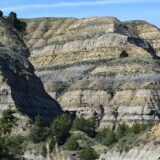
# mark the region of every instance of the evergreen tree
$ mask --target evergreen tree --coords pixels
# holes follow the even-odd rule
[[[32,142],[37,143],[38,143],[45,140],[47,138],[48,134],[48,132],[49,132],[47,128],[43,127],[43,123],[42,119],[38,114],[38,117],[37,115],[35,119],[35,123],[34,125],[30,131],[29,138]]]
[[[0,130],[1,134],[6,135],[4,134],[9,134],[14,126],[16,126],[18,118],[17,120],[16,116],[15,118],[13,114],[16,113],[12,110],[8,109],[6,111],[5,109],[2,113],[2,118],[0,118]]]
[[[93,148],[88,145],[84,147],[80,154],[80,156],[81,160],[96,160],[99,156]]]
[[[64,144],[66,140],[69,135],[69,132],[71,128],[72,121],[70,116],[66,114],[62,114],[62,115],[56,118],[53,122],[51,128],[51,132],[52,136],[56,138],[56,143],[57,141],[58,145],[60,145]]]

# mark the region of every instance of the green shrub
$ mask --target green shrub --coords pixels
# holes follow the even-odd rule
[[[135,134],[139,134],[143,132],[143,131],[147,131],[146,130],[151,128],[153,124],[151,122],[147,123],[136,123],[138,122],[134,123],[132,127],[130,128],[130,132]]]
[[[119,123],[117,127],[115,132],[117,140],[121,139],[122,138],[127,135],[129,128],[125,123],[120,123],[122,124]]]
[[[128,57],[128,53],[126,51],[122,51],[120,55],[120,58],[123,58]]]
[[[130,132],[135,133],[133,134],[137,134],[141,133],[141,124],[137,123],[134,123],[132,127],[130,128]]]
[[[154,124],[150,122],[148,123],[140,123],[136,122],[133,126],[129,128],[129,126],[124,123],[120,123],[118,124],[116,129],[114,130],[112,130],[109,128],[104,129],[98,132],[96,136],[96,140],[100,142],[102,144],[107,146],[111,145],[115,143],[117,144],[119,149],[121,150],[123,149],[127,150],[132,147],[138,144],[139,136],[139,134],[143,133],[145,131],[150,129],[153,125]]]
[[[0,138],[0,159],[6,158],[8,151],[8,150],[4,144],[5,144],[4,139]]]
[[[105,128],[107,129],[104,129],[98,132],[96,138],[99,142],[107,146],[108,146],[116,142],[116,137],[114,131],[109,128]]]
[[[70,116],[66,114],[64,114],[60,116],[55,119],[52,124],[51,129],[51,134],[54,138],[55,136],[56,142],[59,144],[57,145],[61,145],[64,144],[66,140],[69,135],[69,132],[71,128],[72,121]]]
[[[72,130],[75,131],[81,131],[87,133],[90,137],[94,137],[96,132],[95,131],[95,119],[93,118],[85,119],[81,117],[82,118],[77,118],[73,121]]]
[[[132,134],[128,134],[128,135],[122,138],[118,141],[117,147],[119,151],[125,150],[126,151],[127,151],[133,147],[139,144],[139,140],[138,135]]]
[[[155,122],[150,121],[146,123],[142,123],[141,126],[141,131],[146,131],[144,130],[151,129],[153,127],[154,123]]]
[[[41,149],[41,152],[42,156],[46,157],[47,155],[47,149],[45,144],[44,144]]]
[[[80,159],[83,160],[96,160],[99,156],[95,150],[91,147],[89,146],[85,146],[81,152],[80,155]]]
[[[5,110],[2,112],[2,118],[0,118],[0,133],[4,135],[7,134],[9,134],[11,132],[12,128],[16,126],[17,124],[17,122],[18,118],[14,117],[14,115],[12,114],[16,113],[12,110],[9,109]]]
[[[67,140],[67,142],[65,144],[65,148],[68,150],[74,151],[79,149],[79,144],[76,137],[74,136],[70,136]]]
[[[30,140],[34,143],[39,143],[45,140],[47,137],[49,133],[49,129],[45,127],[43,127],[43,122],[40,116],[37,116],[35,119],[35,123],[33,127],[31,128],[29,136],[29,140]]]
[[[4,143],[7,148],[8,149],[10,153],[14,154],[18,154],[19,155],[23,154],[23,152],[25,149],[24,145],[23,145],[25,138],[21,136],[17,136],[13,137],[7,136],[9,137],[5,137],[4,139]]]
[[[11,152],[8,148],[8,147],[11,148],[10,144],[13,144],[11,143],[7,144],[8,142],[8,137],[5,137],[1,138],[0,136],[0,159],[3,160],[10,160],[15,159],[15,158],[14,154],[16,153],[12,154]],[[12,146],[16,151],[17,146],[15,145],[13,146]]]

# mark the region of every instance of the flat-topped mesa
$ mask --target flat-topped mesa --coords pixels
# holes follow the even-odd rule
[[[128,30],[128,27],[127,27],[121,22],[116,18],[114,17],[92,17],[88,18],[80,19],[70,26],[69,29],[70,30],[73,32],[74,30],[80,32],[81,32],[82,35],[86,35],[85,34],[89,36],[91,34],[96,33],[94,34],[111,33],[119,33],[128,36],[133,36],[132,31]]]
[[[38,115],[42,117],[44,121],[47,125],[52,122],[53,119],[62,112],[60,107],[58,103],[49,96],[45,91],[43,87],[43,85],[39,78],[35,76],[33,67],[28,61],[26,58],[8,49],[1,47],[0,48],[0,102],[0,114],[1,114],[3,110],[10,109],[12,109],[16,111],[16,115],[19,119],[20,120],[20,124],[18,125],[19,129],[15,132],[23,132],[22,128],[26,129],[25,126],[28,122],[28,120],[30,121],[34,121],[36,115],[37,116]]]

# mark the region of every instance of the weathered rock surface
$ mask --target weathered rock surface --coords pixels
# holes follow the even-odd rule
[[[24,39],[31,53],[30,60],[36,70],[36,74],[40,77],[44,84],[45,88],[50,95],[58,100],[64,110],[68,110],[87,117],[95,115],[98,118],[100,127],[105,127],[109,125],[114,126],[117,122],[124,121],[130,125],[136,121],[144,121],[152,120],[159,121],[160,107],[159,109],[160,99],[160,78],[159,61],[155,51],[151,45],[155,47],[149,40],[147,43],[148,38],[139,33],[138,30],[146,32],[144,26],[140,26],[136,28],[131,27],[132,22],[121,23],[118,19],[111,17],[93,17],[84,19],[64,18],[63,19],[49,18],[36,19],[26,20],[27,24],[27,27]],[[126,51],[128,53],[128,57],[120,58],[122,51]],[[156,31],[158,32],[158,27]]]
[[[20,122],[19,128],[14,132],[23,132],[23,129],[26,129],[26,124],[30,121],[34,121],[35,116],[39,115],[43,118],[45,123],[50,123],[53,119],[55,117],[59,114],[61,113],[61,109],[58,103],[49,96],[45,91],[43,87],[43,85],[39,78],[35,76],[33,67],[24,56],[22,56],[18,53],[16,53],[6,48],[2,47],[0,47],[0,115],[4,109],[12,109],[16,111],[16,112],[15,116],[19,118]]]
[[[150,57],[154,52],[152,47],[146,42],[139,38],[132,35],[132,31],[128,29],[125,25],[115,18],[109,17],[104,17],[100,18],[91,18],[76,20],[78,19],[52,19],[32,20],[28,21],[27,30],[24,37],[26,43],[31,52],[31,57],[30,59],[36,69],[43,69],[49,67],[53,67],[57,65],[71,64],[76,63],[87,61],[104,59],[118,58],[122,50],[128,51],[129,55],[133,56]],[[149,51],[149,55],[147,51]]]
[[[54,99],[58,101],[64,110],[75,112],[77,115],[87,117],[95,116],[98,121],[99,129],[109,126],[114,126],[119,122],[125,122],[130,125],[135,122],[154,121],[155,123],[160,121],[160,64],[158,56],[159,48],[159,29],[152,25],[142,21],[122,22],[112,17],[95,17],[83,19],[65,18],[46,18],[25,20],[27,24],[26,32],[22,34],[7,23],[5,19],[1,17],[0,20],[0,99],[0,114],[4,110],[8,108],[16,110],[16,115],[20,120],[18,128],[13,129],[14,133],[24,132],[29,124],[29,121],[33,121],[35,116],[39,114],[48,123],[56,116],[61,113],[61,109],[58,103]],[[155,160],[159,160],[159,142],[160,132],[155,132],[155,139],[148,140],[147,143],[134,147],[128,151],[107,150],[106,153],[100,154],[100,159],[106,160],[110,159],[115,160],[119,159],[128,160],[132,159],[141,160],[151,159]],[[24,155],[25,159],[44,159],[40,152],[33,149],[33,151],[26,151]],[[29,56],[28,47],[31,54],[29,58],[33,66],[25,59]],[[121,56],[123,50],[129,55],[127,56]],[[35,75],[33,65],[36,70]]]
[[[7,48],[8,48],[27,57],[29,56],[29,51],[26,46],[24,42],[20,33],[12,26],[8,24],[6,20],[2,17],[0,17],[0,44],[1,44]]]
[[[145,145],[140,145],[142,146],[135,147],[132,149],[128,151],[125,151],[121,152],[115,151],[107,152],[107,154],[101,155],[100,160],[159,160],[160,156],[160,151],[159,144],[158,145],[159,141],[158,141],[156,145],[156,141],[154,145],[154,143],[150,143]]]
[[[155,123],[160,121],[160,64],[158,54],[160,46],[159,42],[159,29],[151,24],[142,21],[122,22],[112,17],[95,17],[83,19],[65,18],[47,18],[26,20],[27,26],[25,33],[23,35],[7,23],[5,19],[1,17],[0,20],[0,97],[0,114],[4,110],[8,108],[16,110],[16,115],[20,120],[19,129],[15,129],[15,133],[24,131],[30,120],[34,120],[35,116],[39,114],[48,123],[56,116],[62,112],[59,104],[51,98],[55,98],[59,102],[63,110],[74,111],[77,115],[86,117],[95,116],[99,123],[99,128],[110,126],[114,126],[119,122],[125,122],[130,125],[135,122],[154,121]],[[155,139],[149,141],[144,145],[137,146],[126,152],[122,151],[121,153],[115,150],[109,150],[100,156],[104,160],[113,159],[111,160],[122,159],[126,160],[130,159],[143,160],[149,159],[158,160],[160,156],[159,153],[159,142],[160,132],[155,132]],[[29,159],[43,159],[42,155],[33,151],[33,153],[27,152],[24,156]],[[29,56],[28,47],[31,54],[29,58],[33,66],[25,59]],[[129,55],[127,56],[121,56],[123,50]],[[37,71],[35,77],[33,65]]]
[[[126,24],[135,34],[143,39],[147,40],[152,46],[154,49],[155,47],[156,52],[160,53],[160,29],[157,27],[145,21],[140,21],[141,20],[137,21],[128,21],[123,24]]]

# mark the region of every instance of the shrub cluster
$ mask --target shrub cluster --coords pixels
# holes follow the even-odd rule
[[[58,145],[60,145],[64,144],[66,140],[69,135],[69,132],[71,128],[72,121],[70,116],[66,114],[63,114],[55,119],[51,125],[51,127],[49,128],[43,126],[43,124],[42,120],[38,115],[35,119],[35,123],[31,130],[30,129],[29,140],[30,140],[34,143],[39,143],[48,139],[49,138],[50,138],[57,142]]]
[[[142,133],[148,129],[150,129],[153,124],[151,122],[147,123],[138,123],[136,122],[133,126],[129,128],[129,126],[124,123],[122,123],[118,124],[117,128],[115,130],[109,129],[111,128],[104,129],[98,132],[96,136],[97,141],[98,141],[103,144],[107,146],[111,145],[117,142],[121,142],[119,143],[124,144],[124,142],[126,142],[132,139],[129,137],[135,137],[137,135]]]
[[[73,136],[70,136],[67,140],[65,144],[65,148],[68,150],[75,151],[79,149],[80,149],[79,144],[76,137],[72,135]]]
[[[73,121],[72,130],[75,131],[81,131],[87,134],[91,137],[94,137],[96,133],[95,129],[96,131],[95,124],[95,120],[94,118],[84,119],[82,116],[81,118],[77,118]]]
[[[67,138],[68,136],[69,138],[69,133],[71,128],[72,122],[70,115],[64,114],[56,118],[53,122],[51,126],[51,133],[52,137],[55,137],[57,143],[60,145],[64,144]]]
[[[7,136],[3,137],[4,138],[0,137],[0,159],[8,160],[9,158],[9,160],[16,159],[15,155],[22,155],[24,153],[24,149],[25,149],[23,145],[24,139],[24,137],[18,136],[13,137]]]
[[[129,56],[127,52],[126,51],[122,51],[120,55],[120,58],[125,58]]]
[[[5,109],[2,113],[2,117],[0,119],[0,134],[3,135],[9,134],[11,132],[12,128],[16,126],[17,124],[18,117],[17,119],[14,115],[15,112],[13,110],[9,109],[6,110]]]
[[[34,143],[39,143],[46,140],[47,137],[49,133],[49,129],[47,127],[43,127],[43,121],[41,117],[39,116],[38,115],[35,119],[35,123],[33,127],[31,128],[30,133],[28,138]]]
[[[114,132],[114,131],[109,128],[106,128],[101,131],[97,133],[96,138],[99,142],[107,146],[108,146],[114,143],[115,141],[116,143],[116,136]]]
[[[80,159],[83,160],[95,160],[100,157],[99,156],[97,153],[91,146],[87,145],[87,147],[86,145],[80,153]]]
[[[63,114],[54,119],[54,120],[50,127],[45,127],[42,120],[40,116],[35,117],[35,122],[33,126],[27,139],[35,143],[43,143],[42,150],[43,155],[46,155],[47,151],[46,147],[46,143],[49,144],[50,151],[52,152],[56,145],[64,145],[63,147],[68,150],[75,151],[79,150],[81,159],[84,160],[97,159],[98,155],[94,149],[90,146],[80,146],[79,142],[81,139],[74,135],[71,131],[81,131],[85,133],[92,138],[94,138],[102,144],[108,146],[112,145],[116,143],[120,146],[119,148],[125,147],[128,148],[128,145],[138,142],[136,140],[137,135],[138,135],[151,128],[152,123],[136,123],[131,127],[130,127],[124,123],[119,123],[115,129],[106,128],[100,131],[96,132],[95,123],[95,119],[93,118],[86,119],[82,118],[75,118],[74,121],[69,114]],[[11,137],[12,138],[6,137],[8,138],[0,139],[0,156],[13,156],[7,153],[14,153],[21,154],[22,148],[25,148],[20,144],[23,144],[24,139],[20,137],[15,138]],[[14,125],[16,125],[17,119],[13,116],[14,111],[8,110],[3,112],[2,117],[0,120],[1,129],[1,133],[4,135],[9,133]]]

